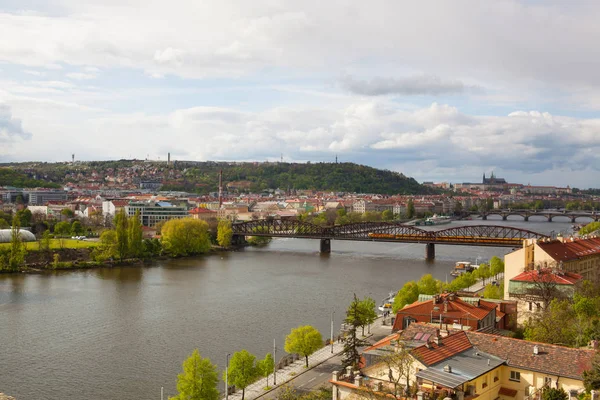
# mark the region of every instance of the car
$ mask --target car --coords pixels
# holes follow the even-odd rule
[[[491,284],[495,286],[500,286],[499,282],[497,281],[492,281]]]

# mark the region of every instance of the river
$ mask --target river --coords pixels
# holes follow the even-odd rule
[[[332,254],[318,254],[319,241],[277,238],[264,248],[252,248],[202,257],[155,262],[152,266],[45,273],[37,275],[14,274],[0,276],[0,391],[24,400],[55,399],[68,400],[91,399],[160,399],[161,385],[165,391],[165,397],[176,394],[176,381],[182,362],[195,348],[223,370],[227,353],[246,349],[261,358],[272,349],[273,338],[277,341],[279,359],[286,334],[295,326],[311,324],[329,338],[331,311],[337,328],[354,293],[359,297],[372,296],[378,303],[392,290],[398,290],[407,280],[417,280],[426,272],[441,280],[446,280],[456,261],[484,261],[495,255],[502,256],[510,249],[437,245],[435,263],[424,262],[425,245],[332,241]],[[518,217],[506,222],[491,218],[487,221],[454,222],[441,228],[463,225],[488,224],[508,225],[540,232],[569,231],[572,223],[560,220],[550,223],[541,220],[524,222]]]

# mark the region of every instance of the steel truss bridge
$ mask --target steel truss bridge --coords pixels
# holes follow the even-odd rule
[[[346,240],[426,244],[426,258],[430,260],[435,258],[434,244],[487,246],[500,247],[521,247],[524,239],[537,239],[548,238],[547,235],[527,230],[511,227],[488,225],[460,226],[434,231],[426,230],[412,226],[388,222],[366,222],[328,227],[324,227],[294,220],[257,220],[238,223],[233,224],[232,228],[235,241],[243,240],[244,236],[256,236],[321,239],[321,252],[330,252],[330,240]]]

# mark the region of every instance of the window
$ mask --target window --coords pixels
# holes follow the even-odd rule
[[[552,378],[550,377],[545,377],[544,380],[544,386],[549,387],[551,387],[552,382]]]
[[[513,381],[520,382],[520,372],[516,371],[510,371],[510,376],[509,380]]]

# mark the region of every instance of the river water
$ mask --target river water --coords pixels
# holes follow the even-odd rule
[[[296,326],[311,324],[329,338],[331,312],[337,329],[355,292],[358,297],[371,296],[378,302],[409,280],[417,280],[426,272],[441,280],[446,280],[456,261],[484,261],[495,255],[500,256],[511,250],[502,248],[451,246],[436,245],[436,262],[424,262],[425,245],[333,241],[331,255],[318,254],[319,241],[277,238],[264,248],[252,248],[203,257],[155,262],[153,266],[45,273],[37,275],[0,275],[0,391],[15,396],[20,400],[57,399],[68,400],[91,399],[160,399],[161,385],[166,395],[176,395],[176,381],[182,362],[195,348],[223,370],[227,353],[246,349],[261,358],[272,350],[273,338],[282,350],[285,336]],[[463,225],[488,224],[508,225],[540,232],[570,231],[571,223],[565,220],[524,222],[518,217],[508,221],[499,220],[454,222],[441,228]]]

